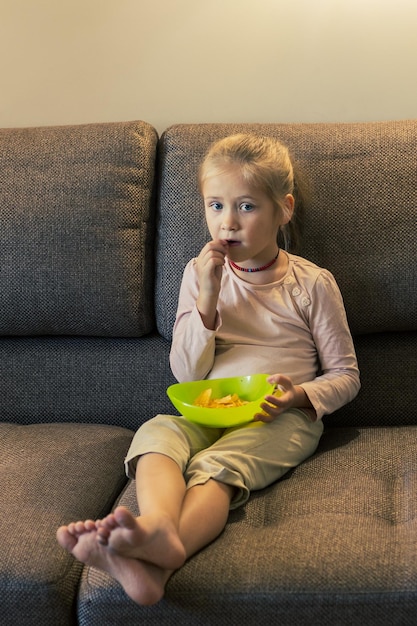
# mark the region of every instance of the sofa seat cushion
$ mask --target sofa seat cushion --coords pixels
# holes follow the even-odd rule
[[[74,520],[101,517],[109,511],[125,483],[123,460],[133,433],[125,428],[95,425],[53,424],[21,425],[0,423],[0,486],[3,505],[0,520],[0,612],[2,625],[15,624],[62,625],[73,623],[74,601],[82,567],[58,545],[55,535],[59,526]]]
[[[219,539],[192,558],[169,581],[165,598],[154,607],[138,607],[126,597],[121,588],[105,574],[93,568],[85,568],[81,583],[78,615],[81,625],[98,626],[103,623],[207,625],[218,624],[257,624],[260,617],[265,623],[285,625],[337,624],[341,626],[355,624],[374,626],[415,623],[417,604],[415,581],[417,577],[417,427],[392,428],[336,428],[327,430],[316,454],[281,480],[265,490],[255,493],[244,507],[232,512],[225,530]],[[134,487],[132,483],[121,498],[123,504],[132,507],[135,502]]]

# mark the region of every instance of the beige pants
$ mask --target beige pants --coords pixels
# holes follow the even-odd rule
[[[275,481],[314,453],[323,431],[323,424],[321,420],[313,422],[300,410],[295,409],[284,412],[278,419],[270,423],[252,422],[243,426],[226,429],[206,428],[190,422],[181,416],[159,415],[143,424],[135,435],[125,460],[126,473],[130,478],[134,478],[138,458],[145,453],[154,452],[164,454],[176,462],[183,473],[188,488],[198,484],[203,484],[211,479],[236,487],[236,494],[231,504],[231,509],[236,508],[246,502],[251,491],[262,489]]]

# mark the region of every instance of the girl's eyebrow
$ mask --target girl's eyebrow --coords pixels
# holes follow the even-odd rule
[[[239,201],[248,200],[252,201],[256,201],[256,197],[248,195],[244,195],[236,198]],[[221,200],[222,198],[222,196],[206,196],[205,199],[208,200]]]

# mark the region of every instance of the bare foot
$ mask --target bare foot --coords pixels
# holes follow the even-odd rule
[[[121,584],[127,594],[132,600],[141,605],[152,605],[159,601],[164,595],[165,586],[171,576],[172,571],[161,568],[150,563],[143,562],[137,559],[119,555],[112,550],[99,544],[97,537],[96,522],[89,520],[85,522],[79,522],[60,527],[57,532],[57,539],[60,545],[80,561],[87,565],[96,567],[107,572]]]
[[[157,515],[151,515],[136,517],[125,507],[117,507],[113,513],[97,523],[97,539],[100,543],[121,556],[138,559],[154,564],[163,569],[175,570],[183,565],[186,557],[185,550],[174,525],[168,517]]]

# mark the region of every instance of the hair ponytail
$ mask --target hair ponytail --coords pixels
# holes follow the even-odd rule
[[[290,222],[281,228],[278,234],[278,243],[279,247],[284,249],[291,253],[299,253],[301,247],[306,207],[310,201],[311,193],[311,184],[309,179],[298,163],[292,159],[293,171],[293,194],[295,202],[293,214]]]

